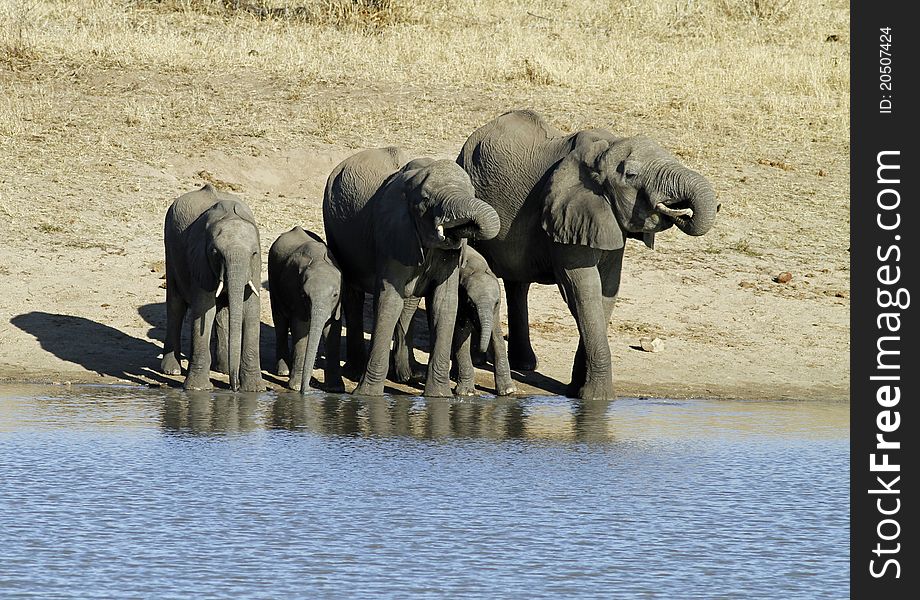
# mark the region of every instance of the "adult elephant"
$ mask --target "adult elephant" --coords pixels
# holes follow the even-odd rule
[[[470,177],[478,197],[494,207],[502,220],[498,236],[474,244],[505,283],[509,318],[509,358],[514,369],[533,370],[537,362],[528,336],[527,295],[530,283],[557,284],[578,326],[580,339],[573,366],[569,395],[587,399],[613,398],[610,348],[605,334],[619,286],[625,238],[634,236],[653,248],[654,234],[675,225],[690,236],[704,235],[713,225],[719,205],[709,181],[683,165],[672,155],[646,136],[620,137],[602,129],[589,129],[567,135],[530,110],[507,112],[474,132],[466,141],[457,160]]]
[[[364,292],[375,295],[375,322],[364,375],[354,393],[362,395],[382,395],[389,362],[391,342],[405,302],[426,296],[432,320],[434,340],[429,362],[425,396],[452,396],[449,377],[451,343],[457,313],[460,247],[464,239],[489,239],[499,231],[499,221],[496,211],[476,197],[468,176],[454,161],[423,158],[410,161],[402,149],[390,147],[362,151],[344,160],[330,173],[324,193],[323,214],[327,242],[342,271],[345,290],[342,298],[347,328],[347,358],[350,363],[363,362],[364,350],[362,311]]]
[[[184,386],[188,390],[211,389],[209,374],[211,364],[210,343],[213,324],[218,313],[226,313],[228,340],[218,340],[219,363],[226,360],[232,390],[257,391],[264,389],[261,377],[259,354],[260,308],[258,285],[261,268],[259,232],[254,216],[248,207],[235,196],[217,191],[209,184],[200,189],[180,196],[167,210],[164,226],[167,286],[167,328],[161,368],[166,374],[180,374],[181,327],[186,313],[190,308],[192,316],[191,341],[192,350]]]

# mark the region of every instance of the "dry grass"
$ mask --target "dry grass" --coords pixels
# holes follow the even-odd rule
[[[478,125],[511,108],[528,107],[541,111],[566,130],[599,125],[627,134],[645,133],[657,138],[689,164],[713,178],[723,198],[725,225],[706,239],[717,248],[745,236],[756,248],[772,248],[806,259],[804,210],[822,211],[829,226],[823,242],[841,265],[846,261],[849,58],[849,5],[841,0],[622,0],[608,5],[588,0],[518,2],[511,0],[300,0],[239,2],[211,0],[0,0],[0,172],[11,174],[0,185],[4,204],[39,185],[49,185],[58,210],[76,207],[94,216],[75,225],[73,236],[104,233],[111,213],[86,203],[94,189],[125,200],[126,206],[114,213],[126,219],[161,210],[163,199],[133,199],[131,190],[146,189],[159,173],[168,173],[176,154],[191,156],[217,149],[257,153],[316,144],[350,148],[396,143],[450,155]],[[32,214],[8,203],[0,208],[11,214]]]

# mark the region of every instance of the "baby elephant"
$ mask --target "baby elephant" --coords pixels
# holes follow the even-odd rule
[[[339,349],[341,332],[340,303],[342,276],[325,243],[315,234],[297,226],[280,236],[269,249],[268,272],[272,313],[276,335],[277,374],[290,375],[288,388],[305,393],[310,391],[310,381],[321,335],[326,338],[325,389],[331,392],[345,392],[339,362]],[[293,338],[293,359],[289,350],[288,337],[289,329]]]
[[[177,198],[167,211],[164,228],[167,286],[167,327],[161,369],[166,374],[180,374],[181,327],[187,311],[191,312],[192,321],[191,334],[192,350],[184,386],[188,390],[205,390],[211,387],[209,376],[211,361],[210,347],[212,326],[218,316],[218,360],[226,366],[232,390],[263,391],[259,355],[260,309],[259,288],[261,266],[259,232],[252,212],[238,197],[215,190],[210,184]],[[227,320],[226,329],[221,333],[223,317]],[[230,340],[220,340],[226,334]]]
[[[478,342],[477,348],[486,353],[492,343],[496,395],[502,396],[512,394],[517,390],[511,377],[506,346],[501,329],[500,316],[500,306],[501,290],[498,279],[490,269],[484,257],[465,243],[461,250],[459,272],[458,308],[452,346],[452,359],[457,369],[457,385],[453,393],[458,396],[475,396],[475,371],[472,360],[472,343],[474,339]],[[394,366],[397,381],[406,382],[418,377],[417,373],[422,369],[414,361],[410,324],[418,305],[417,301],[405,305],[395,337]],[[407,332],[404,338],[400,332]]]

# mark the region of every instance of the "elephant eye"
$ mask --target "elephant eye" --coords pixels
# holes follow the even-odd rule
[[[632,180],[636,178],[638,176],[638,172],[628,171],[625,174],[625,178],[628,180]]]

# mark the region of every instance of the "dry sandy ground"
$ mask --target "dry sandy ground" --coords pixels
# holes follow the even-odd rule
[[[157,373],[165,322],[163,278],[162,218],[171,199],[208,181],[243,195],[262,224],[263,259],[274,237],[298,223],[321,233],[321,196],[327,172],[355,149],[309,141],[298,144],[296,133],[274,137],[238,131],[198,143],[184,134],[150,136],[157,125],[138,121],[118,98],[168,94],[198,85],[197,73],[165,81],[154,75],[102,71],[87,78],[77,72],[49,74],[0,73],[0,88],[47,99],[27,118],[0,155],[0,381],[85,382],[181,385],[181,379]],[[609,329],[616,390],[620,396],[845,399],[849,389],[849,322],[845,144],[830,142],[800,151],[803,158],[794,168],[780,161],[750,160],[722,164],[708,156],[689,156],[689,162],[709,175],[724,201],[716,232],[693,240],[673,230],[659,236],[654,252],[632,241],[627,248],[621,296]],[[531,293],[531,326],[540,365],[537,373],[517,375],[521,393],[559,394],[564,390],[577,342],[575,324],[554,287],[534,286]],[[270,82],[254,80],[234,83],[253,111],[277,99]],[[273,331],[267,294],[263,299],[262,362],[267,369],[273,362]],[[454,157],[464,137],[453,136],[432,146],[415,148],[419,154]],[[637,349],[641,337],[661,337],[665,348],[656,354]],[[771,197],[768,204],[744,204],[742,198],[754,193]],[[485,394],[493,388],[490,373],[480,370],[478,381]],[[265,370],[266,385],[274,387],[284,382]],[[773,281],[783,270],[793,273],[788,284]],[[290,108],[315,99],[287,97]],[[826,207],[827,196],[842,197],[842,204]],[[469,131],[498,113],[486,111]],[[50,79],[57,83],[48,91],[38,90]]]

